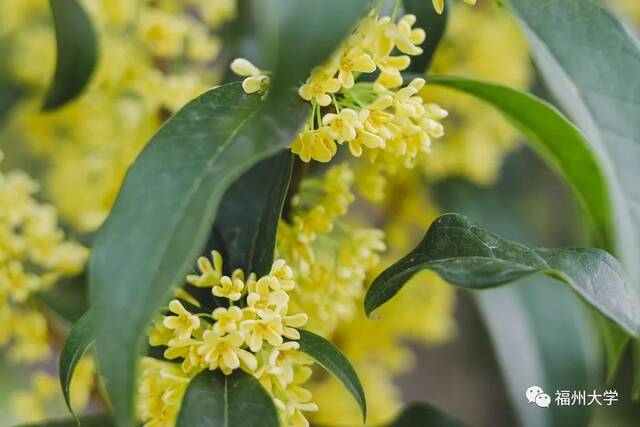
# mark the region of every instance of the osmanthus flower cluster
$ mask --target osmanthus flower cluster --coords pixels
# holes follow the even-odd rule
[[[364,294],[367,273],[378,265],[381,252],[385,250],[384,233],[378,229],[354,227],[343,219],[355,198],[351,190],[354,180],[354,174],[347,162],[328,169],[322,179],[310,178],[304,180],[299,193],[292,202],[292,211],[290,220],[281,220],[278,231],[277,248],[278,255],[290,262],[299,286],[293,290],[292,303],[310,315],[309,329],[330,337],[340,322],[350,319],[357,311],[358,303]]]
[[[179,291],[179,298],[170,301],[167,314],[157,321],[149,333],[149,343],[153,346],[167,346],[163,356],[172,362],[162,361],[148,357],[144,359],[139,395],[138,415],[146,426],[173,426],[184,392],[191,379],[202,370],[218,370],[227,375],[237,369],[241,369],[255,376],[273,397],[283,426],[309,426],[303,412],[317,410],[317,406],[311,402],[311,393],[301,386],[311,376],[310,359],[298,351],[300,335],[297,329],[305,325],[308,319],[307,314],[290,310],[290,294],[297,288],[291,267],[283,260],[275,260],[268,274],[258,278],[254,273],[247,275],[237,268],[230,276],[223,274],[223,261],[219,252],[213,251],[211,259],[201,257],[198,261],[199,274],[188,275],[187,280],[193,287],[211,289],[211,298],[222,305],[210,312],[203,312],[199,303],[184,291]]]
[[[432,139],[441,137],[444,132],[440,121],[447,115],[446,111],[434,104],[425,104],[418,94],[425,84],[423,79],[415,79],[403,88],[402,72],[410,65],[410,57],[419,55],[423,52],[419,45],[426,39],[424,30],[412,27],[416,21],[415,15],[407,15],[395,22],[389,16],[379,17],[374,12],[362,20],[350,36],[325,63],[315,69],[299,90],[300,97],[312,104],[312,111],[305,128],[291,144],[291,150],[306,162],[313,160],[328,163],[335,155],[339,145],[346,145],[353,156],[360,157],[365,153],[370,162],[383,164],[385,168],[393,169],[400,165],[412,168],[420,155],[429,152]],[[243,58],[238,58],[231,65],[234,72],[244,77],[243,87],[247,93],[263,91],[268,87],[268,75]],[[359,82],[360,77],[374,74],[378,75],[374,82]]]

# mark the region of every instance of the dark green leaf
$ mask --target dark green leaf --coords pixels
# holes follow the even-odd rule
[[[98,47],[97,36],[89,17],[77,0],[49,0],[55,27],[57,56],[55,73],[50,87],[44,102],[43,109],[50,110],[60,107],[78,96],[89,81],[96,64],[98,55]]]
[[[280,425],[273,400],[257,379],[241,370],[235,370],[232,374],[227,376],[218,371],[205,370],[196,376],[190,383],[184,396],[175,427],[276,427]]]
[[[426,403],[413,403],[405,408],[397,418],[386,427],[466,427],[466,424],[452,418],[438,409]]]
[[[158,307],[167,301],[175,287],[181,285],[195,258],[201,253],[214,220],[221,199],[230,184],[255,164],[279,151],[293,139],[309,114],[309,106],[294,95],[265,103],[256,95],[244,95],[240,84],[235,83],[211,90],[190,102],[162,127],[145,148],[129,171],[110,215],[96,237],[90,264],[90,296],[98,362],[120,426],[125,427],[132,425],[138,357],[143,347],[145,331]]]
[[[451,8],[448,1],[442,13],[438,14],[430,1],[424,0],[403,0],[404,6],[407,13],[413,14],[418,18],[414,27],[424,29],[428,35],[421,46],[424,52],[420,56],[412,57],[410,66],[407,71],[424,75],[428,69],[432,61],[438,47],[445,34]]]
[[[496,84],[456,77],[437,76],[429,78],[429,82],[462,91],[485,101],[497,108],[511,123],[525,135],[532,148],[568,183],[589,216],[596,241],[607,248],[611,242],[611,212],[606,180],[589,144],[582,133],[551,105],[532,95]]]
[[[226,252],[225,261],[231,270],[239,268],[247,272],[254,272],[260,276],[268,273],[273,261],[277,228],[292,172],[293,156],[288,149],[273,157],[262,161],[246,173],[229,188],[223,198],[216,220],[216,227],[221,234]]]
[[[300,350],[311,357],[326,370],[340,380],[352,395],[360,407],[365,421],[367,412],[366,399],[362,385],[354,368],[344,354],[330,342],[322,337],[308,331],[300,330]]]
[[[339,44],[354,27],[358,19],[364,15],[368,0],[333,0],[311,1],[286,0],[255,1],[260,28],[261,52],[266,55],[265,68],[276,73],[271,83],[271,93],[276,95],[293,83],[301,83],[308,77],[312,69],[330,56]]]
[[[448,214],[440,217],[432,224],[423,240],[413,251],[384,271],[374,280],[365,297],[365,309],[368,314],[393,297],[416,272],[425,269],[433,271],[452,284],[469,289],[484,289],[503,285],[537,273],[543,273],[567,284],[588,302],[625,329],[630,334],[637,334],[639,329],[638,306],[631,297],[621,267],[615,258],[603,250],[587,248],[531,248],[499,237],[484,230],[461,215]]]
[[[592,410],[588,407],[577,405],[566,407],[551,406],[543,411],[523,398],[524,390],[533,385],[541,386],[553,399],[555,390],[593,390],[600,382],[602,355],[591,314],[585,309],[585,305],[568,289],[545,277],[538,276],[522,280],[513,286],[477,292],[473,295],[490,336],[505,385],[515,412],[523,427],[583,427],[589,424]],[[540,235],[532,230],[531,221],[559,208],[549,193],[536,191],[538,181],[545,182],[540,170],[533,165],[529,158],[522,159],[511,157],[498,184],[488,189],[479,189],[469,184],[449,183],[438,185],[438,202],[444,209],[460,211],[471,215],[505,236],[529,243],[540,241]],[[546,207],[534,211],[518,212],[514,207],[529,200],[537,194]],[[562,220],[555,216],[547,216],[551,219],[544,223],[544,228],[552,228]],[[513,174],[525,176],[535,173],[535,177],[521,179],[529,185],[523,189]],[[611,323],[600,316],[596,316],[604,322]],[[565,211],[563,216],[572,214]]]
[[[79,421],[75,419],[55,420],[44,421],[39,423],[25,424],[15,427],[92,427],[116,427],[116,425],[110,417],[106,415],[96,415],[94,416],[80,417]]]
[[[629,273],[635,298],[640,294],[640,194],[638,184],[638,167],[640,156],[640,85],[637,78],[640,67],[640,43],[598,0],[552,0],[541,4],[527,0],[509,0],[505,2],[522,23],[538,68],[554,96],[585,134],[605,171],[613,203],[616,252]]]

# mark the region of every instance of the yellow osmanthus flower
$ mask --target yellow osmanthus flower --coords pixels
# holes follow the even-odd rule
[[[170,360],[181,361],[180,365],[145,357],[139,391],[138,414],[145,426],[173,426],[182,398],[190,380],[204,369],[219,370],[226,376],[239,368],[255,376],[273,396],[283,426],[309,426],[303,412],[317,410],[317,406],[311,402],[311,393],[301,386],[309,378],[308,359],[298,351],[299,328],[307,323],[308,317],[305,313],[290,309],[290,293],[297,288],[292,268],[283,259],[275,260],[268,274],[258,278],[253,272],[246,276],[242,270],[233,271],[232,277],[223,274],[223,259],[217,251],[213,251],[210,260],[202,256],[198,261],[199,273],[188,275],[187,280],[192,286],[211,289],[211,298],[225,300],[224,307],[219,307],[209,313],[192,313],[177,299],[171,301],[168,308],[170,313],[159,319],[149,331],[149,343],[153,346],[167,346],[163,356]]]
[[[233,72],[240,76],[245,77],[242,84],[243,90],[249,94],[257,92],[263,92],[267,89],[269,81],[269,77],[247,60],[242,58],[236,58],[230,65]]]
[[[200,327],[200,318],[192,314],[184,308],[182,304],[177,300],[172,300],[169,305],[169,310],[176,316],[164,316],[163,325],[167,328],[173,330],[176,337],[183,340],[191,337],[193,331]]]
[[[398,165],[413,167],[421,155],[429,152],[432,139],[441,137],[444,131],[440,122],[446,115],[442,109],[433,105],[425,104],[418,94],[424,84],[424,79],[415,79],[406,88],[398,89],[404,84],[401,72],[410,65],[410,56],[421,55],[422,49],[418,46],[426,39],[424,30],[413,27],[416,21],[415,15],[406,15],[394,23],[390,17],[380,17],[372,14],[363,19],[351,35],[325,63],[315,69],[299,90],[300,97],[312,104],[312,111],[306,127],[291,143],[291,150],[305,162],[311,161],[328,162],[336,155],[339,145],[346,144],[350,153],[357,158],[366,153],[369,161],[384,169]],[[238,58],[232,64],[232,71],[245,78],[243,86],[247,93],[264,91],[268,82],[268,76],[244,58]],[[374,83],[357,82],[360,74],[369,74],[380,71]],[[394,55],[396,48],[401,54]]]

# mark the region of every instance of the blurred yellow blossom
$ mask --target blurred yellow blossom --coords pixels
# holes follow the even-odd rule
[[[43,420],[46,416],[47,408],[52,406],[64,404],[60,389],[59,378],[44,371],[36,371],[31,378],[30,388],[13,392],[10,398],[10,406],[12,414],[15,418],[27,422],[35,422]],[[76,366],[71,384],[71,403],[74,410],[79,411],[85,408],[88,403],[90,395],[94,385],[95,372],[93,359],[89,357],[83,357]]]
[[[456,7],[455,18],[450,20],[447,33],[435,56],[430,72],[436,74],[457,75],[498,82],[524,91],[530,83],[532,73],[526,42],[517,25],[509,14],[490,1],[484,1],[475,8]],[[447,135],[437,144],[433,146],[432,155],[422,157],[419,168],[430,178],[436,179],[457,174],[481,184],[489,184],[494,181],[500,168],[503,157],[516,146],[517,132],[492,108],[469,96],[428,84],[421,94],[426,101],[446,105],[453,118],[447,128]]]
[[[27,422],[37,422],[45,419],[46,414],[42,398],[35,393],[28,391],[20,391],[14,393],[11,398],[11,408],[13,416]]]
[[[211,67],[220,52],[221,41],[214,31],[236,15],[235,0],[199,1],[168,0],[159,2],[127,0],[81,0],[99,33],[100,51],[99,61],[89,86],[80,98],[58,110],[46,113],[40,112],[41,98],[52,75],[55,62],[55,43],[47,0],[3,0],[0,15],[0,36],[10,48],[6,56],[10,78],[29,87],[31,96],[22,101],[11,115],[6,133],[27,145],[34,155],[46,160],[43,176],[46,194],[59,210],[62,217],[80,231],[92,232],[101,224],[112,205],[127,168],[160,125],[174,111],[218,81],[220,73]]]
[[[0,345],[12,341],[8,356],[17,361],[34,362],[46,358],[49,354],[49,338],[46,320],[43,315],[26,304],[32,294],[48,289],[61,277],[75,275],[82,271],[88,255],[87,249],[76,243],[65,240],[64,232],[58,226],[55,208],[39,203],[34,196],[39,186],[30,177],[19,171],[13,171],[6,174],[0,173],[0,317],[4,320],[0,325]]]

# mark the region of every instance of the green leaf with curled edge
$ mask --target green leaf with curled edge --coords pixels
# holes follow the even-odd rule
[[[461,215],[447,214],[439,217],[430,227],[424,238],[414,250],[384,271],[373,282],[366,293],[364,305],[367,315],[393,297],[414,274],[423,269],[431,270],[453,285],[469,289],[485,289],[500,286],[539,273],[543,273],[568,285],[578,294],[602,313],[617,323],[632,335],[637,335],[640,329],[639,308],[627,287],[622,268],[616,259],[603,250],[588,248],[532,248],[507,240],[488,232]]]
[[[229,375],[225,375],[218,371],[204,370],[191,380],[183,398],[175,427],[276,427],[280,425],[275,405],[272,398],[255,377],[241,370],[235,370]]]
[[[606,180],[601,167],[589,143],[582,132],[569,121],[554,107],[536,96],[501,85],[482,81],[450,76],[431,76],[428,83],[443,86],[468,94],[486,102],[494,107],[526,137],[526,141],[569,186],[573,191],[589,218],[595,241],[606,247],[610,246],[612,235],[611,209]]]
[[[330,342],[324,338],[309,331],[300,330],[300,338],[298,342],[300,345],[300,350],[311,357],[326,370],[341,381],[352,395],[358,404],[362,412],[363,420],[366,421],[367,409],[365,393],[355,370],[344,354]]]
[[[59,367],[60,383],[62,387],[64,398],[68,408],[73,413],[71,405],[70,389],[74,371],[77,364],[87,351],[94,341],[90,313],[87,312],[74,324],[65,343],[60,356]]]
[[[56,37],[56,67],[52,82],[45,99],[43,106],[44,111],[52,110],[61,107],[78,96],[88,83],[95,68],[98,57],[98,38],[89,16],[77,0],[49,0],[50,6],[53,17]]]
[[[414,403],[407,406],[394,421],[385,427],[467,427],[467,425],[451,417],[440,410],[426,403]]]
[[[309,104],[304,102],[291,90],[291,96],[264,102],[259,95],[246,95],[238,82],[210,90],[189,103],[174,115],[154,136],[129,170],[111,213],[96,236],[89,267],[90,297],[98,363],[120,427],[132,427],[135,404],[135,382],[139,358],[144,346],[146,330],[156,312],[171,296],[174,288],[182,284],[194,261],[201,252],[214,221],[222,197],[231,184],[254,165],[278,152],[292,140],[303,125],[310,111]]]

